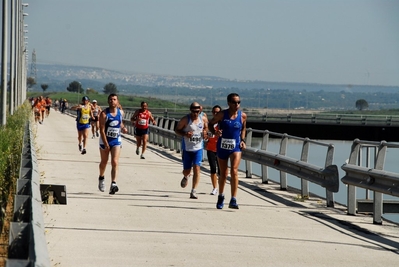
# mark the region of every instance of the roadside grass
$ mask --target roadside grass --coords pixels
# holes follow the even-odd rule
[[[31,108],[28,102],[25,102],[25,104],[18,108],[12,116],[7,116],[6,125],[0,126],[0,201],[1,205],[0,216],[0,259],[7,256],[7,249],[4,248],[8,246],[9,223],[12,218],[13,200],[13,196],[15,195],[16,185],[16,180],[18,179],[19,173],[24,134],[25,128],[31,114]]]

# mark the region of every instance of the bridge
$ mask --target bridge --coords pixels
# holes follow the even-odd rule
[[[286,133],[296,136],[320,140],[347,140],[352,141],[355,139],[374,141],[379,141],[383,140],[393,142],[399,141],[399,116],[395,115],[370,115],[348,114],[322,113],[318,112],[305,114],[293,113],[272,113],[260,114],[248,109],[247,113],[248,119],[246,127],[261,130],[267,130],[275,132]],[[154,112],[160,116],[175,118],[182,118],[183,112],[173,112],[163,109],[159,109]]]
[[[153,143],[149,145],[145,161],[135,154],[135,141],[131,134],[124,135],[118,177],[119,192],[113,195],[97,190],[99,156],[97,139],[89,139],[87,147],[87,155],[80,155],[77,144],[77,135],[74,118],[53,111],[42,125],[35,125],[33,132],[37,150],[36,154],[41,184],[66,186],[66,204],[43,204],[43,228],[47,246],[42,253],[48,253],[48,263],[54,266],[254,266],[354,266],[360,263],[364,266],[396,266],[399,262],[399,227],[385,220],[382,225],[375,225],[371,216],[366,214],[348,215],[347,207],[337,204],[329,208],[325,199],[312,195],[307,199],[298,198],[299,192],[290,188],[281,191],[281,184],[273,182],[264,183],[261,176],[248,178],[246,172],[241,172],[238,196],[239,210],[226,209],[216,210],[216,197],[209,194],[212,189],[207,162],[202,169],[197,201],[189,198],[190,183],[186,190],[180,187],[182,166],[180,153],[173,149]],[[106,172],[106,184],[110,184],[110,165]],[[290,163],[281,157],[281,168]],[[15,260],[10,259],[7,263],[11,266]],[[227,184],[226,197],[230,198]]]

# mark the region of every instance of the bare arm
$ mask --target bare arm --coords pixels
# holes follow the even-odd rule
[[[187,135],[187,132],[184,131],[184,129],[187,125],[188,121],[187,122],[187,117],[185,116],[182,118],[181,118],[177,125],[175,129],[175,133],[178,135],[183,136]]]
[[[246,147],[245,139],[246,135],[246,124],[247,116],[246,114],[242,112],[242,122],[241,137],[240,135],[241,139],[240,146],[241,149],[245,149]]]
[[[222,111],[217,114],[209,121],[209,125],[211,125],[211,127],[209,127],[209,129],[212,134],[216,134],[215,128],[212,126],[217,123],[223,119],[224,113],[223,111]]]
[[[109,145],[107,141],[107,139],[105,134],[105,130],[106,114],[104,110],[102,113],[101,111],[99,118],[99,122],[100,134],[104,144],[105,148],[105,149],[109,149]]]

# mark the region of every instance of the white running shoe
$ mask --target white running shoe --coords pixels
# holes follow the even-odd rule
[[[213,195],[217,195],[218,193],[218,189],[216,188],[214,188],[210,194]]]

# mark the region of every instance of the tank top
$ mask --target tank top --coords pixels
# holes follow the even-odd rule
[[[93,116],[96,117],[99,115],[99,108],[97,105],[93,110]]]
[[[190,115],[187,115],[188,119],[188,125],[182,130],[185,132],[191,132],[192,130],[193,134],[192,137],[188,138],[189,137],[184,136],[184,149],[187,151],[197,151],[201,149],[203,149],[203,131],[204,127],[202,117],[198,117],[198,122],[194,123],[191,119]]]
[[[222,130],[222,136],[218,140],[218,148],[229,151],[240,150],[239,146],[241,139],[242,121],[242,117],[241,110],[239,110],[236,118],[231,120],[228,110],[224,110],[223,113],[224,113],[223,120],[219,124],[219,129]]]
[[[136,119],[135,127],[139,129],[146,129],[150,126],[148,126],[149,118],[150,118],[148,110],[143,111],[145,112],[139,112],[137,116],[137,121]]]
[[[104,128],[105,133],[108,143],[110,146],[119,145],[121,142],[121,133],[120,135],[121,130],[122,116],[119,108],[117,108],[117,113],[114,117],[110,112],[108,107],[105,111],[106,116],[105,129]],[[103,141],[100,137],[100,144],[103,144]]]
[[[88,124],[91,116],[90,115],[91,107],[87,105],[88,106],[82,106],[82,107],[79,112],[78,117],[79,115],[79,119],[78,122],[81,124]]]

